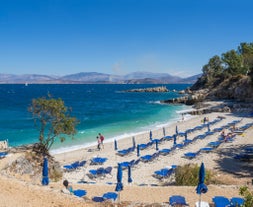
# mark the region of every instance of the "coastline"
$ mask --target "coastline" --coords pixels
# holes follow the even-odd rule
[[[174,195],[181,195],[185,197],[190,206],[194,206],[199,198],[195,190],[196,186],[173,186],[166,184],[166,179],[164,182],[156,179],[151,175],[157,170],[172,165],[182,165],[192,163],[199,165],[204,162],[207,169],[212,169],[219,178],[227,184],[208,185],[209,189],[207,193],[202,195],[202,200],[207,202],[212,203],[212,197],[219,195],[228,197],[239,196],[239,187],[243,185],[249,186],[252,189],[251,181],[253,176],[249,169],[252,169],[252,164],[234,160],[230,155],[240,151],[244,145],[253,145],[252,139],[250,139],[253,132],[252,126],[241,135],[237,135],[234,141],[230,143],[223,143],[211,153],[202,153],[195,158],[190,160],[183,157],[184,153],[190,151],[194,152],[200,148],[206,146],[208,142],[217,140],[219,133],[211,135],[204,139],[196,140],[195,142],[166,156],[159,156],[158,160],[150,163],[139,162],[138,168],[134,168],[132,171],[133,184],[128,184],[127,179],[127,170],[123,170],[123,178],[124,190],[120,192],[120,200],[123,206],[148,204],[157,203],[153,205],[168,205],[169,196]],[[104,193],[115,190],[117,168],[116,167],[118,162],[129,161],[133,159],[138,159],[136,151],[125,157],[117,156],[114,147],[114,143],[110,140],[106,140],[103,151],[96,151],[96,145],[94,145],[81,149],[54,155],[55,158],[62,166],[78,160],[87,160],[86,165],[80,170],[64,173],[62,180],[55,182],[50,182],[49,186],[41,186],[40,182],[31,184],[31,180],[23,177],[16,177],[0,175],[0,181],[3,185],[3,190],[0,198],[3,202],[3,206],[18,206],[17,204],[24,203],[20,206],[30,203],[30,206],[48,206],[48,202],[56,206],[100,206],[96,203],[89,201],[95,196],[100,196]],[[192,116],[189,120],[173,122],[166,127],[166,135],[173,135],[177,125],[179,133],[202,124],[203,118],[207,116],[211,122],[219,116],[226,117],[219,122],[211,127],[212,131],[215,127],[220,127],[234,120],[240,120],[238,127],[253,121],[252,117],[245,117],[237,114],[225,113],[212,113],[208,114],[198,115]],[[87,175],[90,169],[96,169],[102,166],[90,165],[90,159],[97,156],[105,157],[109,159],[102,167],[112,166],[112,176],[107,176],[103,179],[90,179]],[[61,193],[63,179],[68,179],[75,189],[83,189],[87,191],[87,195],[85,199],[81,199]],[[117,140],[119,150],[132,146],[132,137]],[[137,144],[149,142],[149,132],[136,135],[135,138]],[[152,130],[153,134],[153,138],[161,138],[163,134],[162,128]],[[173,144],[172,140],[160,144],[158,149],[171,148]],[[141,151],[141,156],[148,154],[152,154],[156,151],[154,146]],[[188,138],[192,139],[199,134],[205,133],[206,129],[188,134]],[[10,159],[15,160],[15,155],[3,159],[1,166]],[[185,137],[179,137],[178,144],[183,141]],[[13,195],[22,194],[13,201]],[[86,183],[80,183],[80,181],[86,181]]]

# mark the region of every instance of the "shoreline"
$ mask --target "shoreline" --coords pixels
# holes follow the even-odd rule
[[[187,114],[186,112],[194,109],[190,108],[192,109],[182,109],[184,110],[175,111],[175,115],[176,114],[173,119],[169,121],[164,123],[160,123],[156,125],[154,124],[150,126],[145,126],[140,128],[144,128],[144,130],[140,131],[140,129],[136,129],[135,132],[129,133],[120,134],[116,136],[107,138],[106,136],[105,139],[104,143],[113,143],[115,139],[116,140],[129,139],[133,137],[140,136],[147,134],[149,135],[149,130],[146,129],[150,128],[151,131],[162,130],[163,126],[165,128],[167,128],[175,123],[182,121],[182,117],[181,115],[182,113]],[[56,155],[60,154],[69,153],[73,151],[80,150],[87,148],[93,147],[97,145],[97,141],[95,141],[93,142],[83,143],[83,144],[66,147],[65,146],[50,150],[50,152],[53,156]],[[184,116],[184,121],[194,118],[195,115],[191,115],[189,114]]]

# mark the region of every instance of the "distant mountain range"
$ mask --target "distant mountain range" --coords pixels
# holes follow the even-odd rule
[[[187,83],[191,84],[195,83],[202,74],[195,75],[187,78],[183,78],[165,73],[138,72],[131,73],[126,75],[115,75],[93,72],[83,72],[79,73],[62,76],[52,76],[48,75],[28,74],[21,75],[7,74],[0,74],[0,84],[26,84],[24,83],[33,84],[164,84],[183,83]]]

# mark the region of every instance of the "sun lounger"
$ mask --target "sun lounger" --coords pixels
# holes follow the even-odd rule
[[[174,171],[174,169],[172,168],[168,169],[170,168],[164,168],[160,170],[154,172],[153,176],[158,179],[163,179],[169,177]]]
[[[230,205],[230,203],[229,199],[223,196],[216,196],[212,198],[212,200],[215,205],[215,207],[226,207]]]
[[[170,206],[176,206],[178,205],[183,206],[188,206],[188,204],[186,202],[185,197],[178,195],[174,195],[169,198],[169,202]]]
[[[99,165],[104,164],[107,160],[107,158],[97,157],[95,157],[91,159],[91,161],[90,165]]]
[[[63,168],[67,171],[69,171],[77,169],[79,166],[79,161],[77,161],[73,163],[68,165],[64,165]]]
[[[159,154],[164,155],[164,156],[169,154],[171,151],[172,150],[168,149],[164,148],[166,149],[161,149],[159,152]]]
[[[141,161],[145,162],[149,162],[152,161],[152,155],[144,155],[146,156],[142,156],[141,159],[140,157]]]
[[[8,152],[0,152],[0,159],[3,158],[5,158],[8,154]]]
[[[109,192],[104,194],[103,195],[102,197],[106,200],[111,200],[115,201],[117,199],[118,195],[117,193],[113,192]]]
[[[74,190],[73,193],[75,196],[82,197],[86,195],[88,193],[84,190],[80,189],[76,190]]]
[[[230,207],[239,207],[243,205],[245,201],[243,198],[237,197],[232,197],[230,200],[230,204],[231,202]]]
[[[184,154],[184,157],[190,159],[192,159],[196,157],[200,152],[200,150],[196,152],[188,152]]]
[[[211,147],[206,147],[199,149],[203,152],[210,152],[214,149]]]
[[[101,202],[99,203],[110,200],[114,201],[118,198],[118,194],[114,192],[109,192],[104,194],[102,195],[104,196],[96,196],[92,198],[92,201],[97,202]]]

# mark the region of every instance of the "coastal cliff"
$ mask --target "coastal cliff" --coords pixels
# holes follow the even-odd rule
[[[185,90],[186,95],[173,99],[165,100],[161,101],[162,103],[175,104],[181,104],[192,105],[195,110],[192,111],[191,114],[202,114],[212,112],[245,112],[247,113],[252,112],[253,106],[253,85],[251,79],[247,76],[243,76],[234,76],[230,78],[223,81],[215,87],[202,89],[194,90],[196,86],[194,85],[189,89]]]

